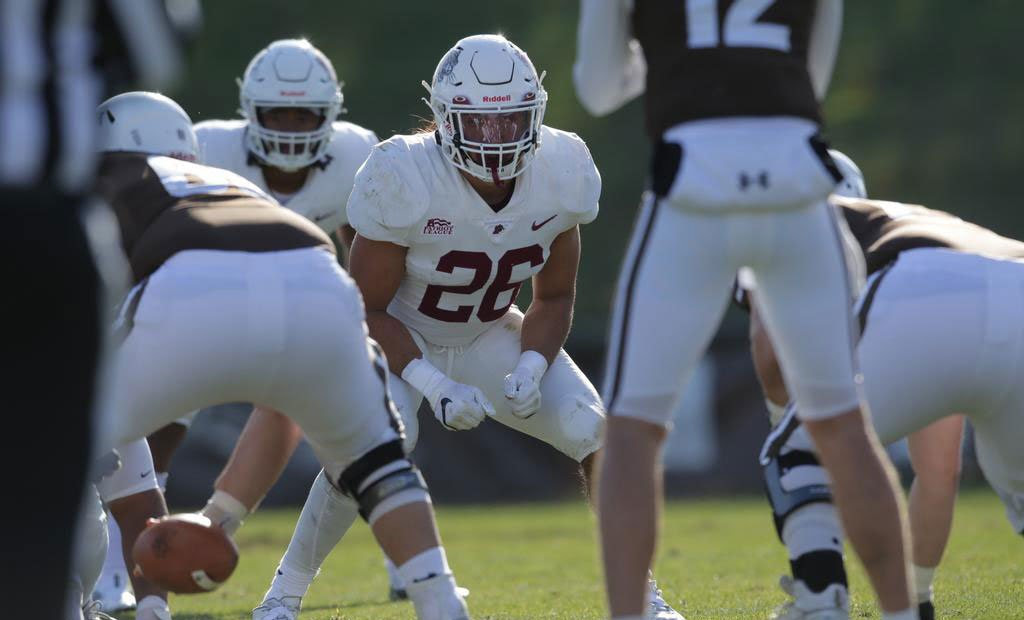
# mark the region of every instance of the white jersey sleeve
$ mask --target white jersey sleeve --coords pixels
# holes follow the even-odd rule
[[[585,143],[578,135],[545,126],[542,130],[541,146],[537,152],[537,160],[533,165],[542,167],[545,172],[544,177],[549,185],[547,192],[561,203],[562,209],[570,216],[562,226],[563,230],[594,221],[598,215],[601,186],[600,174]]]
[[[351,226],[363,237],[378,241],[385,241],[409,247],[411,227],[419,221],[430,205],[430,196],[428,184],[416,166],[409,164],[409,144],[400,136],[396,136],[375,146],[356,174],[353,188],[348,201],[347,214]]]
[[[299,191],[287,197],[278,195],[282,205],[312,221],[326,233],[331,233],[347,223],[346,205],[356,172],[378,140],[374,132],[349,122],[338,121],[333,124],[334,131],[326,155],[312,166],[304,184]],[[249,153],[246,144],[247,120],[212,120],[198,123],[195,128],[200,147],[200,160],[206,165],[232,171],[244,177],[266,192],[271,194],[258,160]]]
[[[210,120],[197,123],[194,128],[199,146],[199,163],[232,171],[256,182],[252,177],[258,175],[262,181],[258,167],[248,165],[248,153],[244,140],[247,120]]]

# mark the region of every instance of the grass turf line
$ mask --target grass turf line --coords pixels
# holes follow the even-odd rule
[[[439,523],[446,548],[460,585],[470,588],[469,606],[476,620],[547,619],[571,620],[600,619],[604,610],[594,519],[582,501],[557,504],[463,507],[439,507]],[[785,550],[777,540],[765,502],[756,497],[667,503],[655,574],[667,600],[691,620],[765,619],[785,598],[775,581],[788,567]],[[936,579],[936,605],[940,618],[993,619],[1024,618],[1024,541],[1013,533],[993,492],[985,489],[963,493],[958,504],[951,544]],[[387,603],[387,580],[381,555],[365,525],[357,522],[327,562],[304,600],[302,620],[382,620],[414,618],[411,603]],[[289,539],[298,513],[293,510],[266,510],[250,518],[237,536],[243,556],[234,577],[213,594],[171,597],[175,620],[233,620],[250,618],[250,611],[260,600]],[[851,619],[879,618],[870,589],[861,569],[848,550],[853,593]],[[131,620],[131,613],[116,616]]]

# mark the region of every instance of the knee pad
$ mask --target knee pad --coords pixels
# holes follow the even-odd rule
[[[833,502],[827,473],[812,452],[801,450],[790,450],[769,459],[763,469],[766,493],[773,510],[773,517],[778,536],[782,541],[782,533],[786,518],[800,507],[815,502]]]
[[[355,499],[359,506],[359,514],[371,525],[382,515],[402,505],[419,501],[429,501],[429,493],[423,477],[407,458],[402,448],[402,440],[395,440],[377,446],[358,459],[341,473],[338,486],[341,490]]]
[[[567,444],[563,449],[567,456],[581,462],[588,456],[596,451],[601,447],[605,417],[605,413],[599,404],[585,396],[573,395],[565,398],[558,404],[557,411],[558,419],[562,429],[562,434]]]

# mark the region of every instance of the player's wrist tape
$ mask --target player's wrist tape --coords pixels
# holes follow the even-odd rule
[[[516,368],[524,370],[539,381],[542,378],[549,366],[547,359],[541,354],[532,350],[522,351]]]
[[[433,407],[434,394],[448,377],[424,358],[416,358],[407,364],[401,375],[403,379],[427,398]]]

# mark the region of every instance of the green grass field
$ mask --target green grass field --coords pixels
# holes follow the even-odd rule
[[[580,503],[439,508],[438,517],[449,558],[460,584],[470,588],[469,606],[477,620],[540,618],[575,619],[602,618],[603,598],[593,515]],[[668,504],[656,572],[667,599],[691,620],[767,618],[773,608],[785,600],[776,578],[788,569],[785,552],[777,540],[765,504],[757,498],[677,502]],[[936,581],[936,603],[940,618],[987,619],[1024,618],[1024,539],[1012,533],[996,496],[986,489],[964,493],[958,506],[951,544]],[[356,524],[326,563],[303,603],[304,620],[377,620],[414,618],[410,603],[387,603],[387,581],[380,553],[364,524]],[[292,532],[296,511],[265,511],[250,519],[238,535],[242,561],[229,583],[210,595],[173,597],[171,604],[176,620],[220,620],[249,618],[249,611],[260,599]],[[878,618],[861,568],[851,561],[853,601],[851,618]]]

